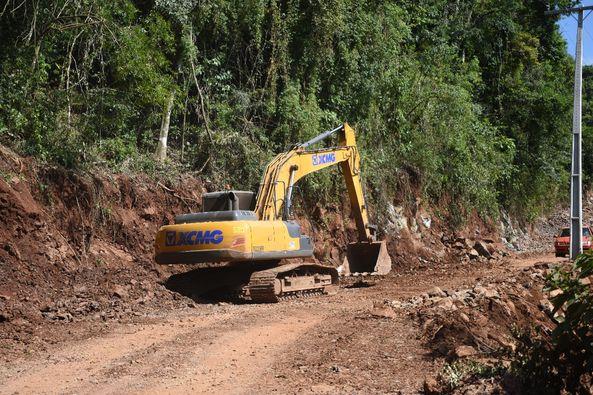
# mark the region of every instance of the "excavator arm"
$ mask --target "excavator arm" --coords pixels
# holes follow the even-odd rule
[[[370,242],[375,241],[374,227],[369,224],[367,208],[364,197],[360,175],[360,158],[356,143],[354,130],[346,123],[339,127],[324,133],[305,143],[298,145],[286,153],[280,154],[269,163],[263,177],[258,194],[255,211],[260,220],[287,220],[290,212],[293,187],[299,180],[307,175],[334,165],[340,165],[345,179],[352,210],[358,230],[358,237],[360,242]],[[308,147],[335,134],[338,133],[338,143],[337,147],[311,150],[307,150]]]
[[[298,145],[289,151],[278,155],[267,166],[260,186],[255,208],[256,216],[261,220],[267,221],[282,220],[288,220],[289,216],[293,189],[296,182],[303,177],[311,173],[336,165],[341,166],[358,232],[358,242],[350,243],[347,252],[343,267],[346,273],[351,272],[372,272],[380,274],[387,274],[391,268],[391,261],[384,241],[376,242],[375,227],[369,224],[369,218],[363,192],[360,170],[360,158],[356,143],[354,130],[346,123],[337,128],[323,133],[308,142]],[[312,150],[307,148],[318,142],[338,133],[338,143],[335,147]]]

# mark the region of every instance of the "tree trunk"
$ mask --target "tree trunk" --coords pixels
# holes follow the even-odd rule
[[[163,114],[160,131],[159,139],[155,155],[157,161],[162,163],[166,159],[167,153],[167,142],[169,130],[170,120],[174,99],[174,94],[175,93],[171,92],[166,108]]]
[[[181,161],[183,162],[184,158],[185,148],[185,135],[186,129],[187,109],[187,104],[189,95],[187,95],[186,98],[184,105],[183,118],[182,125],[182,129],[181,134],[182,132],[181,138],[182,142],[181,151]]]

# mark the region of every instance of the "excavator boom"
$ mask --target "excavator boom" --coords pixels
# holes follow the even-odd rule
[[[269,163],[263,177],[257,199],[255,211],[260,220],[274,220],[286,218],[290,210],[292,188],[298,180],[309,174],[337,164],[341,166],[347,187],[352,209],[359,232],[359,241],[372,238],[368,224],[368,216],[360,178],[360,159],[353,130],[347,123],[337,128],[324,133],[305,143],[298,145],[288,152],[280,154]],[[306,148],[323,140],[336,133],[339,135],[337,147],[313,150],[306,150]]]

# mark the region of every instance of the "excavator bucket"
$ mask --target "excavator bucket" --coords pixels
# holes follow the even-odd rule
[[[359,273],[376,273],[380,275],[385,275],[391,271],[391,259],[387,251],[385,240],[378,242],[361,242],[351,243],[348,245],[347,252],[344,262],[344,274]]]

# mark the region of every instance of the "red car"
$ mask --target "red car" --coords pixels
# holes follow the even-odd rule
[[[554,237],[555,257],[562,257],[566,256],[569,252],[570,240],[570,228],[563,228],[558,235]],[[591,250],[591,234],[592,236],[591,228],[587,226],[582,228],[582,240],[583,250]]]

